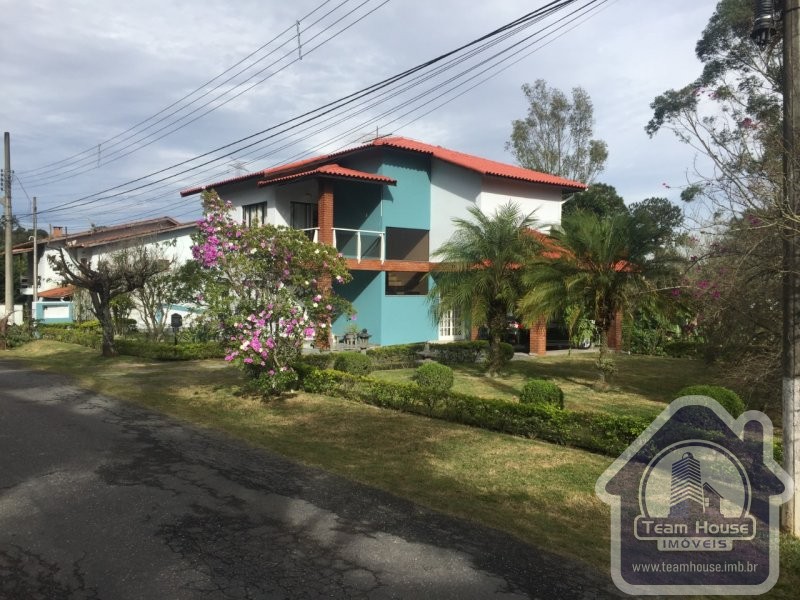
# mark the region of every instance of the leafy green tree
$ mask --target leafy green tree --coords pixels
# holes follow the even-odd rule
[[[563,313],[572,305],[584,307],[597,326],[601,340],[598,365],[601,381],[613,366],[607,355],[607,336],[613,320],[617,314],[629,308],[639,297],[658,293],[660,283],[669,273],[668,265],[655,259],[653,244],[632,235],[632,218],[625,213],[602,217],[592,213],[577,212],[564,218],[560,227],[550,233],[559,251],[540,256],[532,267],[526,270],[523,281],[527,291],[519,302],[519,312],[530,321]]]
[[[518,205],[510,202],[500,207],[492,216],[485,215],[476,206],[470,209],[471,219],[454,219],[456,229],[453,235],[434,255],[442,261],[434,273],[435,286],[428,295],[437,322],[444,313],[453,310],[470,316],[472,326],[487,327],[490,345],[488,367],[489,374],[495,374],[503,363],[500,344],[507,327],[507,316],[513,313],[523,290],[522,273],[541,248],[539,240],[531,231],[536,222],[532,216],[523,214]]]
[[[564,204],[562,210],[562,216],[566,216],[574,213],[578,211],[590,212],[602,217],[626,212],[627,210],[623,199],[614,187],[610,185],[602,183],[596,183],[589,186],[586,191],[573,194]]]
[[[782,304],[780,280],[786,271],[781,262],[781,239],[797,231],[800,216],[783,202],[782,144],[782,42],[777,40],[762,50],[750,40],[754,6],[752,0],[720,0],[696,46],[696,53],[703,65],[702,74],[683,88],[667,90],[652,101],[653,116],[645,128],[650,136],[667,129],[702,156],[712,166],[706,171],[695,169],[681,198],[696,207],[698,231],[692,263],[682,292],[692,298],[702,336],[708,341],[708,357],[720,360],[725,372],[757,398],[768,392],[776,401],[780,386],[764,386],[780,372],[780,308]]]
[[[650,243],[655,247],[663,248],[675,242],[684,224],[684,215],[680,207],[675,205],[666,198],[652,197],[639,202],[631,204],[628,210],[632,218],[633,230],[634,235],[643,239],[644,243]]]
[[[539,79],[533,85],[525,84],[521,88],[529,104],[527,118],[513,121],[511,137],[505,148],[512,153],[519,164],[527,168],[553,174],[584,183],[591,183],[604,168],[608,155],[607,145],[603,140],[592,139],[594,126],[593,105],[587,92],[581,87],[573,87],[571,100],[558,88],[549,88],[545,80]]]

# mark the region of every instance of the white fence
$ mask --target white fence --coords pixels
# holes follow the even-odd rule
[[[23,305],[14,305],[13,309],[14,309],[13,315],[11,319],[9,319],[9,324],[21,324],[23,321]],[[6,316],[7,312],[5,308],[5,304],[0,304],[0,319]]]

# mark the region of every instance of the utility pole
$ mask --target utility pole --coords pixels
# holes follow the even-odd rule
[[[782,295],[783,310],[782,355],[782,418],[784,469],[793,479],[796,485],[800,485],[800,236],[798,220],[800,216],[800,73],[800,0],[783,0],[782,14],[775,10],[781,4],[773,0],[754,0],[755,21],[751,36],[758,46],[768,46],[777,36],[779,23],[782,19],[783,65],[783,196],[781,201],[783,268]],[[781,520],[784,528],[796,537],[800,537],[800,493],[796,493],[781,509]]]
[[[782,412],[784,467],[795,482],[800,483],[800,272],[800,236],[796,219],[800,212],[800,127],[800,75],[797,71],[800,67],[800,0],[784,0],[783,27],[784,102],[783,111],[784,163],[784,218],[787,224],[783,245],[784,249],[784,277],[783,288],[784,310],[783,335],[783,403]],[[783,506],[783,526],[795,536],[800,538],[800,495],[796,492],[793,498]]]
[[[38,300],[38,263],[39,259],[38,254],[37,205],[37,199],[35,195],[32,200],[33,237],[33,261],[32,265],[33,269],[32,273],[33,285],[33,290],[32,301],[34,304],[32,310],[34,314],[36,309],[35,304]]]
[[[9,317],[8,324],[13,324],[14,305],[13,302],[14,294],[12,242],[12,216],[11,183],[12,181],[10,164],[10,136],[9,132],[4,132],[4,150],[5,154],[4,163],[4,186],[5,194],[4,198],[5,218],[5,291],[4,300],[6,313]]]

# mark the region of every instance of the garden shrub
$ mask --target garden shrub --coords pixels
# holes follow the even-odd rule
[[[552,405],[557,407],[563,409],[564,405],[564,394],[560,387],[553,382],[541,379],[530,379],[524,385],[520,394],[519,401],[524,404],[543,404]]]
[[[176,345],[168,342],[154,342],[142,340],[126,339],[116,339],[114,343],[116,350],[121,354],[157,360],[194,360],[220,358],[225,357],[225,348],[218,342],[180,343]]]
[[[453,364],[474,363],[478,361],[482,354],[488,351],[489,343],[485,340],[479,340],[475,341],[461,341],[446,343],[435,343],[429,344],[429,348],[435,356],[437,361],[443,364]],[[513,356],[513,347],[511,356]]]
[[[649,426],[649,420],[633,417],[564,410],[552,404],[525,404],[496,399],[481,398],[451,391],[437,392],[412,384],[386,382],[333,370],[318,370],[307,375],[304,381],[304,389],[309,392],[344,398],[386,408],[390,408],[472,426],[580,448],[616,457]]]
[[[43,325],[37,327],[42,339],[51,340],[82,345],[88,347],[95,349],[100,348],[101,342],[101,336],[99,329],[95,329],[90,327],[81,328],[81,327],[76,328],[51,325]]]
[[[721,405],[735,418],[742,414],[746,408],[744,402],[736,392],[722,386],[710,385],[695,385],[682,388],[677,394],[675,398],[694,395],[699,395],[711,397]]]
[[[425,343],[413,343],[411,344],[405,344],[373,348],[366,351],[366,355],[371,358],[375,369],[380,370],[410,368],[416,366],[420,357],[419,353],[424,349]]]
[[[5,337],[0,339],[5,342],[7,348],[13,348],[21,346],[33,340],[34,338],[30,327],[26,325],[21,325],[11,324],[6,331]]]
[[[427,362],[416,369],[413,379],[419,386],[434,391],[446,392],[454,385],[454,376],[453,371],[449,366],[434,362]]]
[[[343,372],[355,375],[366,375],[370,373],[372,369],[372,363],[370,357],[364,354],[356,352],[344,352],[337,355],[334,361],[334,369]]]
[[[503,363],[505,363],[509,361],[513,358],[514,354],[514,349],[512,345],[505,342],[501,342],[500,345],[501,358]]]

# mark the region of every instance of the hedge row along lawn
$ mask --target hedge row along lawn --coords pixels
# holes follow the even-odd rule
[[[128,357],[102,359],[97,351],[69,344],[41,341],[1,354],[0,358],[22,358],[32,367],[74,375],[79,385],[157,410],[198,425],[221,430],[248,442],[402,496],[435,509],[502,529],[537,546],[545,541],[548,550],[580,559],[606,572],[609,562],[609,509],[594,496],[594,483],[612,459],[574,449],[500,434],[305,392],[269,402],[240,394],[244,382],[239,372],[221,361],[157,362]],[[642,358],[640,382],[631,371],[620,387],[620,398],[646,398],[647,389],[657,389],[657,373],[677,389],[696,380],[689,360]],[[800,584],[800,543],[784,539],[782,544],[781,577],[777,588],[765,597],[793,599]],[[555,377],[557,381],[592,379],[590,359],[579,357],[571,369],[575,357],[557,357],[526,363],[537,369],[537,375]],[[625,356],[625,369],[638,369],[639,359]],[[491,387],[505,383],[499,378],[485,384]],[[654,394],[657,403],[669,398]]]

